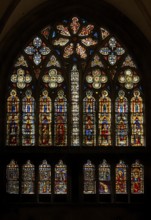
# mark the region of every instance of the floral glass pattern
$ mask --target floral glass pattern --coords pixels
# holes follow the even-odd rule
[[[15,162],[17,161],[11,160],[11,162],[7,165],[6,170],[6,177],[7,181],[6,186],[6,192],[10,194],[19,194],[19,167],[17,163]]]
[[[38,37],[35,37],[31,43],[24,49],[25,53],[27,54],[32,58],[35,65],[39,65],[41,63],[42,59],[44,59],[46,55],[48,55],[50,52],[50,48],[46,46],[44,42],[42,42],[41,38],[37,36]]]
[[[99,69],[94,69],[96,70],[91,70],[93,71],[89,73],[86,77],[86,79],[87,83],[91,85],[91,87],[93,87],[95,89],[100,89],[102,86],[103,83],[104,85],[107,81],[107,77],[104,71],[102,71]]]
[[[132,89],[135,85],[136,87],[136,85],[140,80],[140,78],[135,71],[133,71],[130,69],[126,69],[124,72],[119,75],[118,79],[120,83],[124,84],[124,85],[126,89]]]
[[[108,43],[105,44],[105,47],[101,47],[100,52],[104,57],[107,61],[108,59],[109,64],[113,66],[114,65],[115,65],[120,58],[120,56],[124,54],[125,53],[125,49],[121,47],[121,46],[117,40],[113,37],[111,37],[108,42]]]
[[[87,58],[88,54],[87,53],[87,48],[90,48],[96,45],[98,42],[97,38],[95,36],[94,29],[94,25],[90,24],[86,24],[86,21],[84,20],[80,20],[79,18],[75,17],[73,17],[71,22],[67,25],[66,23],[60,24],[56,26],[56,32],[58,33],[59,37],[53,41],[53,43],[55,46],[59,46],[64,47],[63,53],[63,57],[65,58],[69,58],[74,54],[78,55],[81,59],[83,59]]]
[[[17,71],[17,73],[12,74],[11,79],[12,83],[15,83],[19,89],[23,89],[32,81],[32,77],[31,76],[28,72],[21,68],[20,67]]]
[[[47,162],[47,160],[43,160],[41,165],[39,165],[39,180],[38,184],[39,188],[39,194],[51,194],[51,167]]]
[[[57,88],[58,84],[61,84],[64,80],[63,75],[62,77],[61,73],[57,73],[60,72],[56,69],[50,69],[47,74],[45,74],[42,78],[44,83],[49,85],[49,87],[53,89],[53,88]]]
[[[35,168],[33,164],[32,164],[30,160],[28,160],[22,167],[22,194],[33,194],[35,193],[35,189],[34,185],[35,181]]]
[[[95,172],[95,167],[91,162],[89,159],[86,164],[84,164],[83,168],[84,182],[84,186],[83,193],[86,194],[95,194],[96,192],[96,187]]]
[[[67,194],[67,167],[63,162],[61,159],[58,163],[58,164],[55,165],[55,182],[54,186],[55,184],[54,188],[55,187],[54,193],[57,194]]]

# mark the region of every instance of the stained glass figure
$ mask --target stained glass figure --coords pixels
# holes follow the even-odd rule
[[[35,101],[33,97],[32,98],[32,94],[31,90],[27,90],[25,93],[25,97],[22,100],[22,133],[22,146],[30,146],[35,145]]]
[[[15,84],[16,84],[19,89],[23,89],[27,86],[28,86],[31,81],[32,81],[32,77],[31,76],[27,70],[25,71],[24,69],[20,68],[16,71],[18,72],[11,75],[11,82]]]
[[[132,163],[131,170],[131,193],[134,194],[143,194],[144,192],[144,167],[137,159],[133,165]]]
[[[34,194],[35,188],[34,183],[35,185],[35,168],[33,164],[32,164],[30,160],[28,160],[22,167],[22,194]]]
[[[54,124],[55,122],[54,129],[54,144],[57,146],[67,146],[67,100],[66,98],[63,90],[60,90],[59,89],[57,98],[56,98],[54,103],[55,109],[55,115]]]
[[[102,95],[99,100],[99,112],[98,116],[99,118],[98,122],[99,130],[98,145],[101,146],[110,146],[111,144],[111,100],[108,96],[108,92],[105,90],[103,90],[102,93]]]
[[[96,184],[95,171],[95,167],[91,162],[89,159],[86,164],[84,164],[83,168],[84,182],[84,186],[83,193],[86,194],[95,194],[96,192]]]
[[[116,194],[127,194],[127,167],[124,162],[125,161],[120,160],[118,164],[116,166],[116,172],[115,170],[116,178]]]
[[[60,36],[55,39],[53,43],[55,46],[59,46],[64,47],[63,56],[65,58],[69,58],[74,54],[79,56],[80,58],[85,59],[87,58],[87,51],[85,47],[90,48],[96,45],[98,42],[97,38],[94,35],[94,25],[89,24],[85,25],[82,22],[79,18],[75,17],[73,17],[71,22],[66,22],[69,24],[61,24],[57,25],[56,29]],[[70,28],[68,27],[69,25],[70,27]]]
[[[43,160],[41,165],[39,165],[39,180],[38,184],[39,188],[39,194],[51,194],[51,167],[47,162],[46,160]]]
[[[19,107],[20,101],[17,95],[17,94],[16,90],[11,90],[10,93],[10,95],[7,100],[7,132],[6,145],[15,146],[19,145],[19,135],[20,131],[19,122],[20,118]]]
[[[6,186],[6,192],[10,194],[19,194],[19,167],[16,161],[12,160],[11,161],[7,166],[6,169],[6,177],[7,181]]]
[[[96,70],[92,70],[92,72],[89,72],[86,77],[86,80],[89,85],[90,83],[90,87],[93,87],[95,89],[99,89],[103,86],[102,85],[106,83],[108,79],[104,71],[103,71],[99,69],[94,69]]]
[[[96,144],[96,103],[95,99],[92,95],[92,91],[88,91],[86,92],[86,96],[83,100],[83,142],[84,146],[95,146]]]
[[[64,78],[61,73],[58,73],[60,72],[56,69],[50,69],[47,74],[45,74],[42,78],[43,82],[46,84],[48,84],[51,89],[56,88],[57,88],[59,83],[60,85],[64,80]]]
[[[143,100],[141,96],[140,97],[140,92],[139,90],[135,90],[133,93],[133,96],[131,100],[131,132],[132,130],[131,139],[131,145],[134,146],[144,146],[144,129],[143,122],[144,124],[143,118],[144,120],[143,111]]]
[[[71,145],[74,146],[78,146],[80,145],[79,128],[79,120],[80,116],[79,107],[79,73],[76,65],[74,65],[71,71],[71,114],[72,120],[71,137]]]
[[[140,80],[140,78],[136,72],[131,70],[132,69],[126,69],[124,72],[120,73],[119,78],[118,76],[118,81],[122,84],[124,84],[125,88],[128,89],[133,89],[133,87],[135,87]]]
[[[67,194],[67,167],[63,162],[61,159],[58,164],[55,165],[55,177],[54,192],[56,194]]]
[[[29,46],[28,46],[24,49],[25,53],[29,55],[29,58],[32,58],[35,65],[39,65],[41,63],[42,59],[45,59],[45,56],[49,54],[50,52],[50,48],[46,46],[46,44],[42,41],[40,37],[36,36],[33,40],[34,41],[30,43]]]
[[[48,91],[46,90],[45,89],[42,93],[41,97],[40,95],[39,112],[39,145],[44,146],[48,146],[52,145],[52,132],[51,128],[52,120],[52,104],[51,99],[48,95]]]
[[[111,37],[107,43],[106,42],[105,47],[101,47],[100,52],[104,57],[104,58],[108,60],[109,64],[113,66],[114,65],[115,65],[120,58],[125,52],[125,49],[121,47],[118,41],[113,37]]]
[[[128,101],[126,97],[125,96],[125,92],[121,90],[120,90],[118,94],[118,96],[115,101],[115,115],[116,133],[116,146],[128,146]]]
[[[107,160],[103,160],[103,161],[99,166],[99,194],[110,194],[111,192],[111,174],[110,165],[105,161]]]

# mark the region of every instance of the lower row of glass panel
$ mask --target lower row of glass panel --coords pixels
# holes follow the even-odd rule
[[[19,172],[19,166],[15,160],[11,160],[11,162],[7,165],[6,170],[6,177],[7,181],[6,188],[6,192],[10,194],[19,194],[20,191],[22,195],[23,194],[35,194],[35,165],[33,165],[29,159],[21,168],[21,179]],[[42,164],[39,165],[38,170],[38,194],[52,194],[52,181],[53,183],[54,187],[53,194],[67,194],[68,192],[67,185],[68,181],[67,172],[67,165],[65,165],[61,159],[54,167],[54,176],[52,179],[52,169],[51,165],[47,163],[47,160],[43,160]],[[83,194],[96,194],[96,185],[98,185],[97,191],[101,194],[111,194],[111,188],[112,182],[111,167],[109,163],[105,160],[97,167],[88,160],[86,164],[83,165]],[[136,159],[135,163],[131,164],[130,171],[131,181],[131,194],[144,194],[144,166]],[[121,159],[118,164],[115,165],[115,194],[127,194],[128,179],[127,177],[128,175],[127,170],[128,166],[124,163]],[[98,178],[96,178],[96,169],[98,173]],[[21,187],[21,192],[20,189],[20,185]]]

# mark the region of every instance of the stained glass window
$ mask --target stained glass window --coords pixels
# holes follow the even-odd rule
[[[144,133],[143,122],[144,124],[143,115],[143,101],[140,95],[140,91],[139,90],[135,90],[133,93],[133,96],[131,100],[131,130],[132,128],[131,135],[131,145],[134,146],[143,146],[144,144]]]
[[[83,193],[86,194],[95,194],[96,192],[96,186],[95,171],[95,167],[91,162],[89,159],[86,164],[84,164],[83,168],[84,182],[84,186]]]
[[[92,93],[91,91],[87,91],[86,94],[86,96],[83,101],[83,144],[87,146],[95,146],[96,144],[96,108],[95,99],[92,95]]]
[[[15,60],[10,76],[9,87],[9,94],[7,101],[6,145],[11,146],[68,146],[122,146],[145,146],[144,111],[144,103],[142,94],[143,90],[140,74],[136,64],[125,46],[117,37],[104,27],[102,27],[77,16],[75,16],[45,27],[33,36],[24,47]]]
[[[6,192],[10,194],[19,194],[19,167],[17,163],[15,162],[17,161],[11,160],[11,162],[7,165],[6,172],[7,183],[6,184]]]
[[[55,122],[54,131],[54,142],[56,146],[66,146],[67,144],[67,100],[66,98],[63,90],[60,90],[59,89],[57,98],[55,100],[55,104],[54,102],[55,108],[55,115],[54,124]]]
[[[20,131],[19,126],[20,116],[19,103],[20,105],[19,99],[17,95],[17,94],[16,90],[11,90],[10,95],[7,100],[7,135],[6,144],[12,146],[17,146],[19,143],[19,137]]]
[[[55,176],[54,191],[55,194],[67,194],[67,167],[63,162],[61,159],[58,163],[58,164],[55,165]]]
[[[43,160],[42,164],[40,165],[39,166],[39,185],[38,183],[39,187],[39,194],[51,194],[51,167],[47,162],[47,160]]]
[[[116,99],[115,104],[115,113],[116,131],[116,146],[128,146],[128,101],[126,97],[125,96],[125,92],[122,90],[120,90]]]
[[[134,194],[140,194],[144,193],[144,167],[137,159],[133,165],[132,163],[131,170],[131,193]]]
[[[34,187],[35,181],[35,168],[33,164],[32,164],[30,160],[28,160],[22,167],[22,194],[34,194],[35,190],[35,185]]]
[[[116,194],[126,194],[127,192],[127,167],[125,163],[123,162],[125,161],[120,160],[118,164],[117,163],[115,170],[116,168],[115,172],[116,176],[116,185],[115,183],[116,189]]]
[[[101,27],[80,17],[75,16],[45,27],[33,36],[23,48],[17,56],[10,73],[9,88],[6,104],[6,146],[45,146],[43,147],[67,146],[92,147],[90,146],[103,147],[115,146],[122,147],[130,146],[134,147],[145,146],[144,107],[143,88],[139,71],[136,64],[125,46],[117,37],[104,27]],[[98,168],[98,190],[99,194],[111,194],[111,166],[104,159]],[[39,166],[38,194],[51,194],[51,167],[45,159]],[[96,194],[96,188],[95,166],[89,160],[83,165],[84,183],[83,194]],[[54,194],[67,194],[67,166],[61,161],[55,167]],[[29,160],[23,167],[22,184],[22,194],[34,194],[34,177],[35,167]],[[131,191],[133,194],[138,193],[143,193],[144,188],[143,181],[143,165],[136,161],[131,168]],[[124,161],[120,161],[115,168],[116,174],[115,178],[116,194],[122,194],[127,193],[127,167]],[[10,193],[18,193],[18,176],[19,168],[13,160],[7,167],[7,191]]]
[[[99,166],[99,193],[102,194],[110,194],[111,192],[111,174],[110,165],[105,161],[107,160],[103,160],[103,161]]]
[[[25,93],[25,96],[22,101],[22,134],[22,145],[25,146],[30,146],[35,145],[35,101],[33,97],[32,98],[32,94],[31,90],[27,90]]]
[[[52,104],[51,99],[48,95],[48,91],[46,90],[45,89],[40,97],[39,109],[40,107],[39,114],[39,145],[45,146],[49,146],[52,145],[52,132],[51,128],[52,118]]]
[[[111,144],[111,100],[108,96],[108,93],[105,89],[102,93],[102,95],[99,100],[99,142],[99,146],[110,146]]]

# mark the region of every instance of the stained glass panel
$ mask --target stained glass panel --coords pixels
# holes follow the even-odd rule
[[[140,163],[137,159],[136,161],[133,165],[132,163],[131,170],[131,193],[134,194],[140,194],[144,193],[144,166],[141,164]]]
[[[116,172],[115,170],[116,178],[116,185],[115,183],[116,189],[116,194],[126,194],[127,192],[127,167],[124,162],[124,161],[121,160],[116,166]]]
[[[11,162],[7,165],[6,170],[6,177],[7,181],[6,186],[6,192],[10,194],[19,194],[19,167],[17,163],[15,162],[17,161],[11,160]]]
[[[83,167],[84,181],[84,188],[83,193],[86,194],[95,194],[96,192],[96,187],[95,172],[95,167],[91,162],[89,159],[86,164],[85,163]]]
[[[143,112],[143,101],[141,95],[140,97],[140,92],[139,90],[135,90],[133,93],[133,96],[131,100],[131,128],[132,132],[131,137],[131,145],[134,146],[144,146],[144,128],[143,124],[144,122],[143,117],[144,119]]]
[[[39,194],[51,194],[51,166],[46,162],[48,161],[44,160],[43,161],[41,165],[39,165],[39,184],[38,182],[39,190]]]
[[[86,96],[83,100],[83,144],[86,146],[95,146],[96,144],[96,103],[95,99],[92,95],[92,93],[91,91],[87,91]]]
[[[98,142],[99,146],[110,146],[111,144],[111,100],[108,96],[108,93],[105,89],[103,92],[102,90],[102,95],[99,100],[99,116],[98,114],[99,120],[98,119],[99,126],[99,138]]]
[[[25,93],[25,96],[22,101],[22,122],[23,120],[22,127],[22,145],[25,146],[30,146],[35,145],[35,101],[33,97],[32,98],[32,94],[31,90],[27,90]]]
[[[111,174],[110,165],[105,161],[107,160],[103,160],[103,161],[99,166],[99,194],[110,194],[111,192]]]
[[[19,122],[20,118],[19,107],[20,102],[18,96],[17,97],[17,92],[15,90],[11,90],[10,95],[7,100],[7,132],[6,145],[15,146],[19,145],[19,135],[20,131]]]
[[[54,189],[55,194],[67,194],[67,167],[63,162],[61,159],[58,164],[55,165],[55,189],[54,187],[55,191]]]
[[[34,183],[35,185],[35,168],[33,164],[32,164],[30,160],[28,160],[22,167],[22,194],[34,194],[35,188]]]
[[[32,59],[35,65],[39,65],[44,58],[45,60],[45,56],[49,54],[50,52],[50,48],[46,46],[46,45],[39,36],[36,36],[33,40],[24,50],[24,51],[28,56],[29,54],[29,58],[33,58]]]
[[[55,105],[55,117],[54,121],[55,125],[54,126],[54,144],[58,146],[67,146],[67,100],[66,98],[63,90],[59,90],[61,91],[58,91],[58,95],[56,99],[55,100],[54,107]]]
[[[71,110],[72,120],[71,137],[71,145],[74,146],[78,146],[80,145],[79,128],[79,119],[80,115],[79,108],[80,107],[79,104],[79,73],[76,65],[74,65],[71,71]]]
[[[40,95],[39,112],[39,145],[45,146],[49,146],[52,145],[52,133],[51,129],[52,117],[52,104],[51,99],[48,95],[48,91],[46,90],[45,89],[42,93],[41,97]]]
[[[128,101],[126,97],[125,96],[125,92],[121,90],[120,90],[118,94],[118,96],[115,101],[115,115],[116,133],[116,146],[128,146]]]
[[[107,59],[108,61],[111,66],[115,65],[120,58],[125,52],[125,49],[122,47],[121,46],[117,40],[116,41],[115,37],[111,37],[108,42],[109,43],[105,43],[104,47],[101,47],[100,52],[104,57],[106,61]]]
[[[63,52],[63,56],[66,60],[66,58],[70,58],[73,55],[77,56],[77,55],[82,59],[86,59],[88,56],[88,52],[87,54],[88,49],[96,45],[97,45],[98,41],[94,30],[94,25],[90,24],[83,24],[88,22],[84,22],[80,19],[76,17],[73,17],[71,23],[68,19],[66,23],[63,23],[56,26],[56,32],[58,32],[58,35],[53,38],[55,38],[53,42],[53,44],[59,48],[60,47],[64,47]]]

